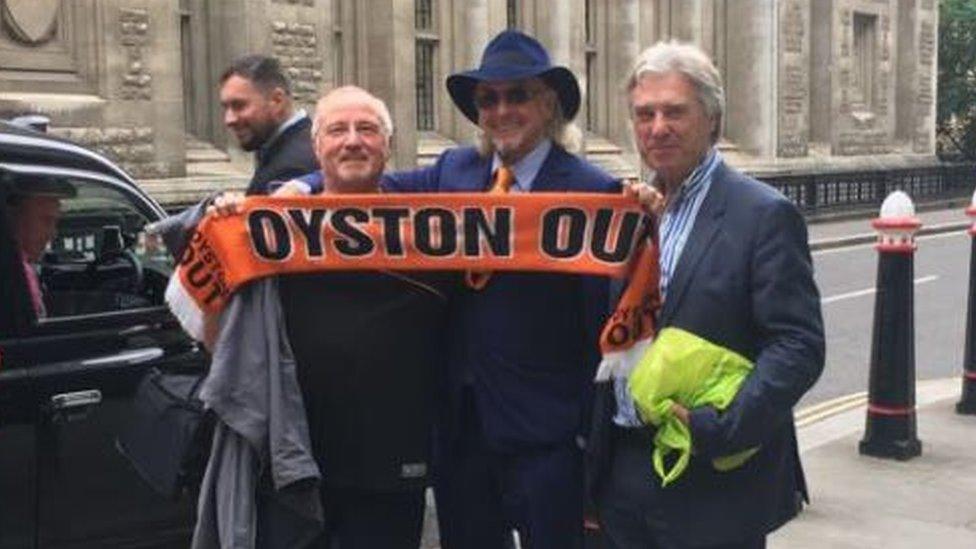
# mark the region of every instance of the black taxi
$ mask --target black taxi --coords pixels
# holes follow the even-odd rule
[[[176,502],[154,493],[116,448],[116,439],[129,414],[135,388],[149,368],[185,372],[205,368],[205,353],[184,336],[162,299],[173,262],[145,227],[165,216],[164,210],[111,161],[76,144],[0,122],[0,549],[72,547],[187,547],[193,521],[193,503],[188,497]],[[29,261],[16,229],[27,208],[18,196],[29,195],[33,189],[58,189],[58,218],[37,261]]]

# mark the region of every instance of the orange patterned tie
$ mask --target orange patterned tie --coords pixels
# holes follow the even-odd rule
[[[491,194],[507,194],[515,181],[514,175],[510,168],[503,165],[498,168],[494,173],[492,185],[488,192]],[[468,287],[477,290],[482,290],[487,284],[491,276],[491,272],[477,271],[467,271],[465,274],[465,281]]]
[[[515,181],[514,175],[510,168],[501,165],[495,172],[489,193],[494,194],[504,194],[508,192]]]

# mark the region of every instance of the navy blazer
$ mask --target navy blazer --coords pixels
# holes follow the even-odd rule
[[[444,380],[447,397],[442,403],[440,427],[448,438],[457,435],[461,388],[471,387],[487,443],[496,451],[511,452],[573,441],[589,418],[593,376],[599,360],[598,341],[601,328],[608,314],[608,279],[591,276],[544,273],[494,273],[487,287],[480,291],[465,290],[452,302],[447,339],[449,350],[448,366]],[[449,149],[429,168],[387,175],[383,188],[393,192],[482,192],[490,186],[491,159],[480,156],[474,148]],[[554,145],[532,184],[532,192],[620,192],[619,182],[598,168]]]
[[[305,116],[289,127],[271,142],[257,151],[257,166],[246,191],[247,195],[262,195],[270,193],[269,184],[273,182],[282,182],[317,171],[319,167],[314,151],[310,132],[311,128],[311,120]]]
[[[675,325],[748,357],[755,365],[730,407],[722,414],[709,407],[692,410],[690,419],[694,452],[689,470],[674,484],[665,489],[655,482],[657,500],[677,538],[693,545],[710,545],[742,539],[774,529],[797,514],[806,489],[798,454],[792,410],[797,400],[817,381],[824,364],[824,340],[819,293],[814,281],[805,224],[798,210],[776,190],[723,164],[719,164],[669,285],[668,294],[659,316],[659,328]],[[716,472],[709,463],[712,458],[759,445],[762,449],[742,467],[728,472]],[[609,391],[596,415],[605,426],[609,423],[614,402]],[[607,462],[596,458],[590,465]]]

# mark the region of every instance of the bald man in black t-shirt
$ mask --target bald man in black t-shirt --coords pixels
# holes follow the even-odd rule
[[[303,396],[313,453],[323,475],[322,495],[326,514],[325,532],[313,547],[331,548],[336,543],[344,549],[416,549],[420,545],[424,506],[424,492],[429,480],[429,463],[435,387],[438,379],[449,294],[457,275],[426,272],[354,271],[281,276],[279,290],[289,339],[297,364],[297,373]],[[318,101],[312,137],[321,170],[323,193],[376,193],[390,151],[391,119],[385,104],[362,89],[350,86],[334,90]],[[217,197],[213,208],[220,213],[234,213],[242,198],[239,194]]]

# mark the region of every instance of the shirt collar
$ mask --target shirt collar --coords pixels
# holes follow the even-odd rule
[[[549,139],[543,139],[536,147],[520,160],[510,167],[515,177],[515,185],[523,192],[531,191],[532,185],[552,147],[552,141]],[[500,157],[495,152],[492,162],[492,173],[502,165]]]
[[[669,208],[685,199],[690,198],[698,194],[705,186],[706,181],[709,181],[715,168],[721,160],[721,155],[715,147],[711,147],[699,163],[679,186],[678,193],[674,200],[669,200]]]
[[[273,145],[283,133],[303,119],[307,117],[307,112],[303,109],[299,109],[293,113],[291,117],[278,126],[274,133],[271,135],[259,149],[259,157]]]

